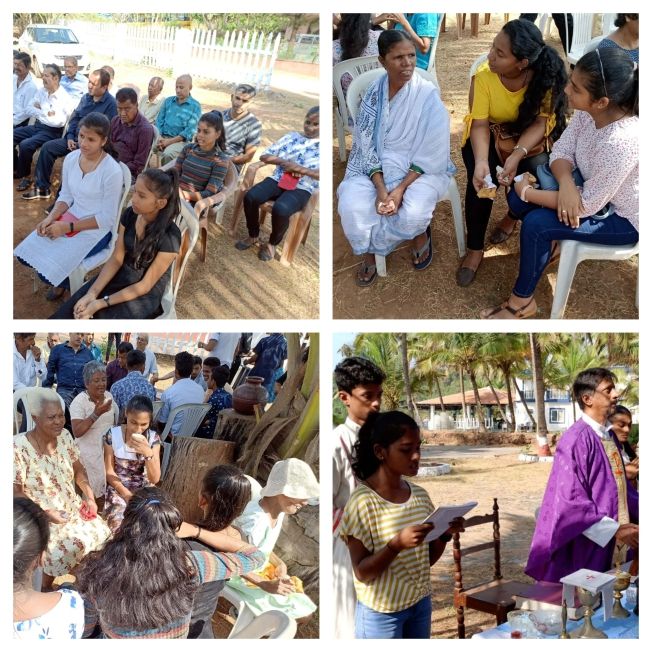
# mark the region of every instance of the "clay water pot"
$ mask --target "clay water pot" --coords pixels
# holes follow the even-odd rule
[[[232,400],[233,409],[241,414],[254,415],[254,405],[259,404],[263,406],[268,402],[268,393],[266,388],[262,386],[263,377],[253,376],[249,376],[245,379],[245,383],[239,386],[233,391]]]

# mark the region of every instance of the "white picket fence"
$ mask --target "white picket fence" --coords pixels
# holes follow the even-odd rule
[[[199,349],[197,346],[198,341],[207,342],[209,333],[149,333],[149,347],[155,354],[175,355],[182,351],[186,351],[194,355],[199,355],[203,358],[206,353],[203,349]]]
[[[153,25],[144,25],[68,21],[69,25],[81,40],[87,44],[94,55],[164,69],[172,69],[174,77],[187,73],[197,78],[227,83],[248,83],[260,90],[267,90],[271,84],[272,75],[282,36],[257,32],[228,31],[220,37],[215,30],[193,30]]]

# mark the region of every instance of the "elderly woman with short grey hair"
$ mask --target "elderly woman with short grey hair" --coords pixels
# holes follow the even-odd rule
[[[65,418],[60,398],[53,389],[35,388],[29,394],[27,407],[34,420],[34,428],[26,433],[22,433],[14,437],[14,495],[30,498],[44,510],[50,522],[50,538],[43,565],[43,574],[42,590],[51,589],[54,578],[69,573],[85,555],[101,546],[111,533],[107,525],[97,514],[97,504],[84,467],[80,460],[79,448],[70,433],[64,428]],[[81,492],[81,497],[75,492],[75,484]]]
[[[107,385],[106,368],[103,363],[94,360],[87,363],[83,369],[83,379],[85,387],[85,391],[76,396],[70,406],[70,412],[72,432],[77,441],[81,455],[81,461],[86,469],[93,492],[96,498],[103,498],[106,488],[106,482],[102,439],[104,434],[118,422],[118,406],[113,402],[111,394],[106,390]]]

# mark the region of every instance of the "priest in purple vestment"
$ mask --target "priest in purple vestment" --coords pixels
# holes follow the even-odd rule
[[[537,580],[558,582],[561,577],[583,568],[604,572],[613,567],[615,561],[638,548],[638,492],[627,482],[621,454],[610,435],[608,417],[614,411],[618,398],[614,374],[607,369],[595,368],[581,372],[573,384],[573,395],[582,410],[581,418],[565,432],[558,443],[552,468],[537,521],[525,572]]]

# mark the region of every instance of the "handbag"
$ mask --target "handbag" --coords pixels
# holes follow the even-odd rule
[[[498,123],[490,123],[490,129],[494,137],[494,143],[497,154],[502,165],[504,165],[506,160],[512,153],[518,142],[520,134],[511,133],[505,125]],[[532,157],[550,151],[550,146],[549,137],[544,136],[540,142],[529,149],[527,154],[524,158]]]

